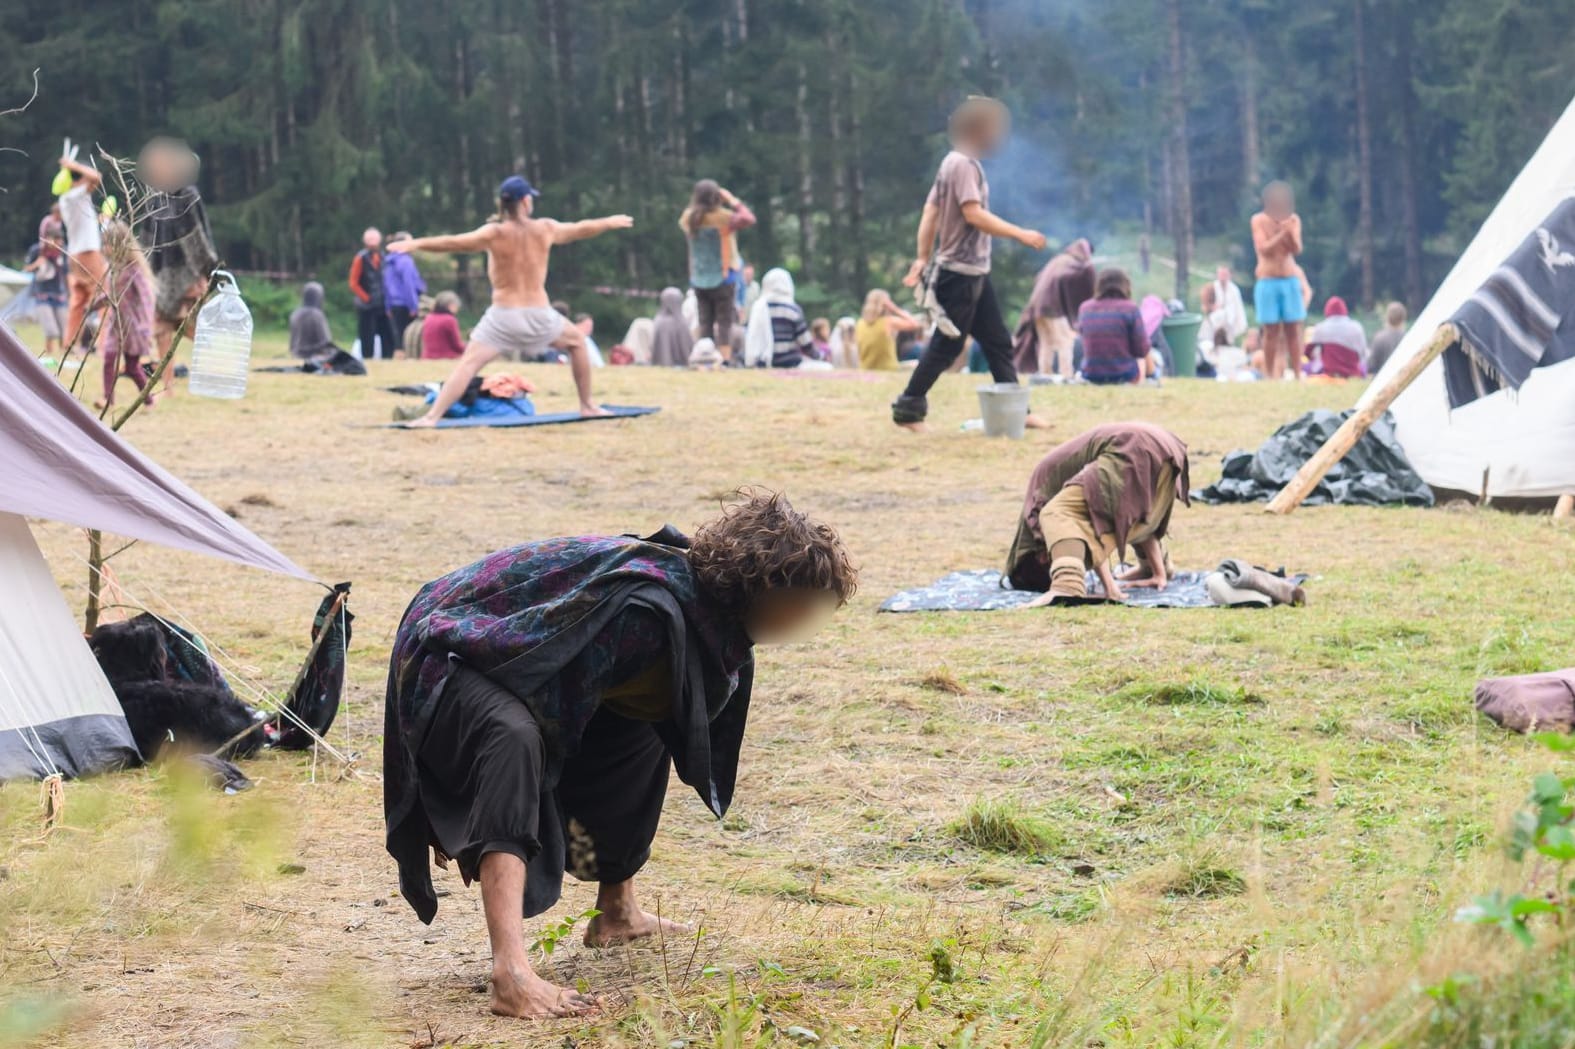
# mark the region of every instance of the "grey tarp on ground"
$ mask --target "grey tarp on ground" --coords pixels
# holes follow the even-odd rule
[[[11,332],[0,325],[0,452],[4,481],[0,486],[0,511],[53,520],[213,556],[307,580],[315,578],[143,455],[86,410],[21,344]]]
[[[1433,506],[1433,492],[1411,466],[1397,440],[1392,418],[1387,414],[1373,425],[1349,453],[1327,473],[1304,501],[1304,505],[1386,505]],[[1224,457],[1221,481],[1192,493],[1192,499],[1207,504],[1265,501],[1272,499],[1355,410],[1338,413],[1326,410],[1314,410],[1279,428],[1256,452],[1234,451]]]
[[[879,611],[897,613],[935,611],[991,611],[1021,608],[1042,595],[1029,591],[1002,589],[1000,572],[994,570],[971,570],[953,572],[929,586],[901,592],[886,600]],[[1139,607],[1199,608],[1214,607],[1204,585],[1206,574],[1199,572],[1178,572],[1163,591],[1128,587],[1126,605]],[[1096,575],[1090,571],[1088,581],[1090,595],[1097,597],[1101,592]]]

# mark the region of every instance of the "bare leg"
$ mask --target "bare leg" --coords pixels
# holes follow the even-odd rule
[[[693,931],[683,924],[660,918],[642,910],[636,901],[632,878],[622,882],[602,883],[599,887],[596,908],[601,913],[587,925],[584,941],[588,947],[604,947],[632,941],[661,933],[681,936]]]
[[[171,323],[161,318],[155,321],[155,339],[157,354],[156,361],[163,361],[169,352],[174,333],[174,327]],[[172,360],[165,368],[163,379],[163,389],[166,396],[174,393],[173,387],[175,366]]]
[[[1286,341],[1286,356],[1293,375],[1298,381],[1302,379],[1302,369],[1305,352],[1302,322],[1293,322],[1283,325],[1284,337]]]
[[[592,367],[584,335],[579,329],[571,325],[566,325],[561,336],[550,345],[569,354],[571,371],[578,395],[580,415],[587,417],[604,416],[612,414],[592,401]]]
[[[1283,374],[1284,366],[1280,346],[1282,324],[1270,324],[1263,327],[1263,350],[1265,358],[1265,376],[1270,380],[1279,380]]]
[[[464,394],[470,382],[484,366],[499,355],[498,349],[472,341],[439,391],[437,397],[425,416],[405,424],[407,428],[432,428]]]
[[[492,852],[483,855],[480,867],[481,892],[493,958],[493,981],[491,1008],[495,1014],[523,1018],[555,1018],[582,1015],[597,1007],[595,1001],[570,989],[553,985],[536,974],[530,964],[523,933],[523,897],[527,868],[520,858],[510,853]]]

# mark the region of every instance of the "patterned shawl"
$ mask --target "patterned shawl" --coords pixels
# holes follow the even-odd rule
[[[394,643],[385,709],[384,784],[387,847],[400,865],[402,891],[425,922],[437,909],[426,856],[430,837],[415,762],[452,670],[461,662],[521,698],[541,727],[547,751],[547,790],[556,787],[565,760],[574,754],[618,663],[631,654],[602,650],[588,642],[629,605],[644,605],[666,622],[673,674],[671,719],[657,726],[679,774],[720,818],[731,801],[752,684],[753,651],[741,624],[701,594],[685,554],[688,540],[670,526],[648,539],[592,536],[543,540],[500,551],[424,586],[407,609]]]

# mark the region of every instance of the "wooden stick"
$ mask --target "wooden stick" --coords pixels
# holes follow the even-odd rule
[[[1439,328],[1432,341],[1408,362],[1374,396],[1370,403],[1345,421],[1312,458],[1303,465],[1296,475],[1265,508],[1267,513],[1286,514],[1293,512],[1331,469],[1342,459],[1399,396],[1433,360],[1458,339],[1458,332],[1452,324],[1446,323]]]

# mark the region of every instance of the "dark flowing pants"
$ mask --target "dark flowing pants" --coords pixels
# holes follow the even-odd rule
[[[937,330],[919,360],[904,392],[893,405],[893,419],[899,423],[923,422],[928,413],[927,394],[938,379],[948,370],[965,348],[970,337],[978,341],[996,383],[1017,384],[1018,376],[1014,363],[1012,336],[1005,323],[989,276],[960,274],[942,269],[936,275],[934,289],[937,300],[959,332],[959,336],[949,337]]]
[[[632,878],[648,861],[667,792],[671,759],[653,723],[630,719],[601,707],[586,727],[579,751],[565,760],[556,789],[547,787],[547,758],[543,734],[523,701],[479,673],[460,667],[445,685],[439,711],[425,737],[417,761],[422,799],[435,844],[455,860],[467,883],[478,878],[482,858],[489,852],[506,852],[527,863],[526,913],[537,914],[556,903],[565,871],[581,880],[615,883]]]

